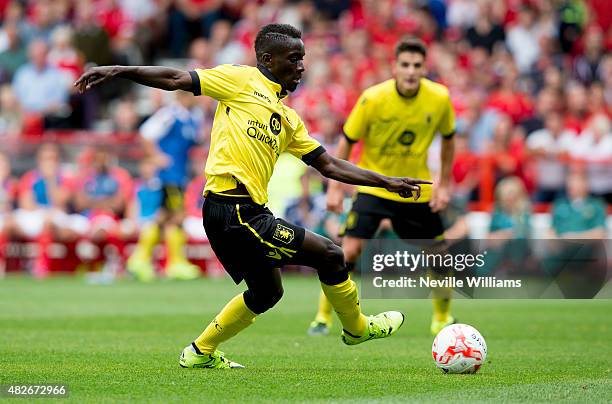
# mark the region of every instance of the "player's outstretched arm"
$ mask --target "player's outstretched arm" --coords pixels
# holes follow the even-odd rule
[[[144,85],[170,91],[179,90],[189,91],[192,87],[192,80],[188,71],[168,67],[156,66],[99,66],[88,69],[74,84],[81,93],[110,79],[117,77],[127,79],[135,82]]]
[[[326,201],[327,203],[327,209],[338,214],[342,214],[344,208],[343,204],[344,198],[344,190],[343,190],[340,182],[334,180],[330,180],[328,185]],[[349,160],[350,153],[352,149],[352,144],[348,142],[345,137],[342,136],[337,146],[335,157],[344,160]]]
[[[326,152],[316,158],[311,165],[323,175],[331,179],[350,184],[385,188],[391,192],[397,193],[404,198],[408,198],[414,196],[415,200],[419,198],[421,189],[419,184],[432,184],[431,181],[406,177],[388,177],[372,171],[362,169],[347,161],[333,157]]]
[[[433,212],[438,212],[447,208],[451,198],[450,186],[452,173],[452,168],[455,150],[454,137],[450,136],[446,137],[443,137],[441,151],[441,168],[439,181],[433,190],[431,199],[429,205]]]

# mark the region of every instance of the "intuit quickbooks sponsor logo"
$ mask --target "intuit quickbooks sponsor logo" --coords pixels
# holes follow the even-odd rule
[[[274,112],[271,116],[270,121],[270,126],[271,130],[274,135],[279,135],[282,129],[281,118],[279,114]]]
[[[265,144],[272,148],[277,156],[280,154],[278,141],[276,137],[268,134],[262,131],[255,126],[251,126],[247,128],[246,133],[248,136]]]
[[[268,131],[268,127],[267,125],[256,120],[250,120],[246,123],[248,123],[248,125],[255,127],[264,131]]]

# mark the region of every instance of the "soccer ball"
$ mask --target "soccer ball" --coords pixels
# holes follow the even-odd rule
[[[432,350],[433,359],[437,367],[441,369],[444,373],[473,373],[477,372],[486,359],[487,351],[486,343],[482,335],[473,327],[465,324],[453,324],[446,327],[440,331],[433,341]]]

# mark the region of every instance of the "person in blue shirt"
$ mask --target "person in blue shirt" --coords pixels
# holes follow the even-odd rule
[[[576,285],[583,284],[589,275],[602,276],[605,280],[605,258],[603,262],[596,258],[606,256],[605,245],[596,240],[606,240],[606,206],[603,199],[590,195],[588,178],[581,169],[570,172],[566,180],[566,196],[557,199],[553,202],[551,237],[558,240],[549,244],[542,265],[545,272],[559,280],[558,284],[565,296],[575,296],[580,294],[580,288]],[[575,276],[579,276],[579,281],[574,284]],[[585,240],[577,243],[578,239]],[[565,242],[558,239],[571,241]],[[597,285],[596,281],[591,285]]]
[[[179,279],[191,279],[199,276],[199,268],[189,262],[184,253],[186,238],[181,226],[184,216],[184,190],[188,181],[190,151],[197,143],[202,121],[202,112],[195,107],[195,97],[190,93],[177,91],[175,100],[170,104],[161,108],[141,126],[140,132],[147,157],[158,167],[158,175],[161,182],[162,199],[159,213],[155,222],[142,230],[137,246],[127,263],[127,269],[139,279],[145,281],[153,279],[155,275],[152,259],[153,248],[160,238],[162,227],[166,246],[166,276]],[[146,205],[148,201],[141,201],[141,206]]]
[[[134,184],[134,191],[132,195],[126,212],[125,219],[122,223],[122,233],[125,238],[133,238],[138,236],[139,232],[150,226],[158,226],[157,223],[162,205],[164,194],[161,180],[159,177],[157,167],[151,158],[145,158],[139,162],[139,177]]]
[[[489,238],[500,239],[525,239],[529,237],[530,231],[530,216],[531,212],[529,198],[525,186],[520,178],[516,177],[507,177],[499,182],[496,188],[495,195],[495,208],[491,218]]]
[[[32,274],[37,277],[46,277],[49,273],[51,264],[50,247],[52,241],[66,242],[76,240],[79,236],[87,231],[88,225],[87,221],[83,216],[68,213],[73,187],[73,179],[62,164],[60,149],[57,144],[45,143],[38,148],[36,156],[36,167],[23,175],[19,181],[18,198],[18,209],[13,212],[13,216],[16,234],[20,236],[35,242],[39,252],[33,262]]]
[[[100,254],[99,259],[88,264],[105,263],[107,270],[111,269],[113,265],[117,264],[116,269],[123,266],[124,243],[120,229],[120,220],[124,214],[132,187],[132,181],[128,172],[116,164],[115,157],[112,153],[110,148],[103,146],[97,146],[92,157],[91,166],[86,170],[81,171],[78,179],[73,202],[74,207],[83,217],[87,218],[89,225],[85,234],[89,240],[100,248]]]
[[[482,275],[498,269],[507,263],[514,268],[522,262],[526,262],[529,255],[529,247],[531,206],[526,188],[522,180],[517,177],[506,177],[499,182],[495,190],[495,205],[490,224],[487,244],[489,248],[485,266],[478,270],[478,274]]]
[[[567,196],[559,199],[555,200],[552,210],[552,225],[554,233],[557,237],[570,239],[602,239],[606,237],[606,207],[602,199],[590,196],[589,191],[588,180],[584,174],[580,172],[573,172],[568,177],[566,181],[566,188]]]
[[[59,70],[51,66],[47,62],[48,47],[44,41],[37,39],[30,44],[28,49],[29,59],[28,63],[19,67],[14,76],[12,86],[16,96],[25,112],[39,114],[45,117],[45,126],[50,127],[64,127],[71,112],[68,104],[70,79]]]
[[[151,159],[146,158],[139,164],[140,177],[135,186],[134,198],[131,207],[132,211],[130,215],[133,219],[137,221],[140,227],[157,221],[163,201],[164,196],[163,183],[157,171],[157,168]]]

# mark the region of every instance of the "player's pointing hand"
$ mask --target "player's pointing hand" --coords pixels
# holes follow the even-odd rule
[[[432,182],[428,180],[416,179],[408,177],[388,177],[388,183],[386,187],[385,187],[388,191],[393,192],[398,194],[404,198],[414,197],[415,201],[419,199],[421,193],[421,189],[420,185],[425,184],[432,184]]]
[[[98,85],[114,76],[114,66],[99,66],[97,67],[93,67],[87,70],[73,85],[77,88],[80,93],[90,89],[95,86]]]

